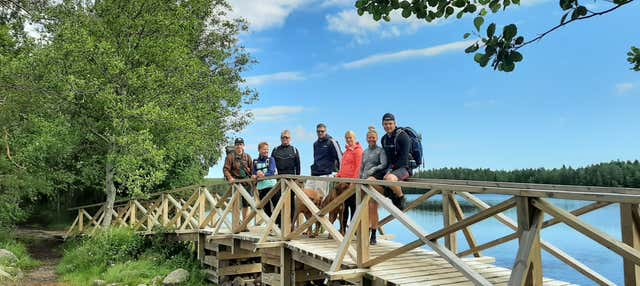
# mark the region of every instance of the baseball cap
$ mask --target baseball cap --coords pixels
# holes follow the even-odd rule
[[[382,121],[395,121],[395,118],[393,114],[389,113],[385,113],[382,118]]]

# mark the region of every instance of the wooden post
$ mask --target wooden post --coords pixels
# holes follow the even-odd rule
[[[637,250],[640,250],[640,245],[639,212],[639,208],[637,204],[621,203],[620,206],[622,241],[626,244]],[[623,259],[624,279],[624,286],[638,285],[640,282],[640,266],[636,265],[634,262],[627,259]]]
[[[200,233],[198,234],[197,243],[197,248],[198,246],[197,253],[197,257],[201,264],[202,265],[204,265],[205,251],[206,235],[202,233]]]
[[[137,222],[136,214],[137,216],[136,210],[136,206],[132,199],[130,202],[129,200],[130,206],[130,226],[134,228]]]
[[[78,212],[78,225],[79,233],[81,234],[84,230],[84,215],[83,213],[84,209],[79,209]]]
[[[442,191],[442,202],[443,216],[444,228],[449,226],[456,222],[453,206],[451,206],[449,197],[453,194],[449,191]],[[445,247],[454,253],[458,252],[456,232],[448,234],[444,237],[445,241]]]
[[[281,215],[282,225],[281,234],[282,240],[285,240],[286,238],[291,232],[292,218],[291,220],[292,212],[292,204],[296,202],[291,202],[291,189],[286,183],[285,179],[281,179],[280,183],[282,184],[281,189],[280,187],[281,192],[281,196],[283,199],[283,207]]]
[[[199,207],[198,218],[198,225],[200,226],[203,222],[205,218],[204,212],[205,214],[205,210],[206,204],[205,206],[206,200],[204,192],[207,191],[202,189],[204,188],[199,188],[199,194],[200,192],[199,201],[198,209]]]
[[[162,203],[161,201],[162,207],[162,225],[166,227],[168,222],[168,205],[169,201],[166,194],[162,194]]]
[[[241,206],[241,202],[242,198],[238,197],[237,199],[232,202],[232,208],[231,213],[232,211],[232,225],[234,230],[238,230],[239,233],[238,227],[241,225],[240,216]],[[236,185],[232,185],[232,194],[239,196],[238,191],[235,186]]]
[[[352,221],[352,223],[359,223],[359,227],[357,233],[357,259],[356,263],[359,267],[363,267],[363,265],[369,258],[369,224],[369,205],[368,203],[361,206],[361,203],[368,195],[361,190],[362,185],[356,185],[356,198],[357,202],[356,206],[362,207],[362,213],[361,217],[359,221]]]
[[[510,279],[509,285],[525,285],[529,286],[538,285],[542,285],[543,280],[540,243],[540,231],[544,216],[541,210],[533,206],[532,201],[535,198],[523,197],[516,197],[517,208],[519,241],[519,248]]]
[[[291,286],[295,284],[292,281],[293,273],[295,272],[293,268],[293,263],[294,263],[291,250],[284,246],[280,247],[280,285],[283,286]]]

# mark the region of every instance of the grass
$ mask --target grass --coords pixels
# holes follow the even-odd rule
[[[0,229],[0,233],[3,233],[0,236],[0,249],[5,249],[13,253],[18,258],[18,262],[16,264],[17,267],[23,270],[27,270],[35,268],[39,266],[40,262],[32,258],[28,252],[26,246],[22,243],[16,241],[11,232],[5,229]]]
[[[57,271],[62,275],[62,279],[72,285],[91,285],[93,281],[99,279],[111,283],[118,283],[122,285],[132,285],[145,284],[150,285],[153,278],[157,276],[165,277],[169,273],[179,267],[190,271],[190,279],[186,285],[206,285],[205,278],[201,271],[199,262],[195,259],[191,252],[192,245],[181,242],[173,242],[158,238],[142,238],[129,229],[114,228],[110,230],[82,240],[71,241],[65,245],[65,253]]]

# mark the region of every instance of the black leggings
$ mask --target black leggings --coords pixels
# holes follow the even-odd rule
[[[343,225],[347,225],[347,222],[349,222],[352,220],[356,210],[356,195],[354,194],[345,200],[342,219]]]
[[[275,207],[280,199],[280,192],[276,192],[269,202],[264,205],[263,209],[268,216],[271,217],[273,208],[275,208]],[[273,188],[263,188],[265,189],[258,190],[260,198],[261,199],[265,197],[269,192]],[[280,226],[281,217],[279,214],[275,221],[276,225]]]

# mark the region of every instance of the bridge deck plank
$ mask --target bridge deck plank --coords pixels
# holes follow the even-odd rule
[[[365,275],[370,278],[383,281],[387,284],[400,285],[474,285],[466,277],[434,252],[423,248],[418,248],[372,267]],[[299,239],[286,242],[284,246],[315,259],[331,263],[339,246],[335,240],[327,238],[325,233],[315,238],[303,237]],[[463,259],[473,269],[492,283],[496,285],[506,285],[511,274],[511,270],[493,265],[494,259],[490,257],[472,257]],[[370,247],[370,257],[374,258],[403,245],[399,243],[386,240],[379,240],[377,245]],[[245,240],[258,240],[260,236],[252,232],[234,234],[234,236]],[[544,285],[555,286],[572,285],[566,282],[545,278]],[[345,256],[343,269],[356,268],[355,262],[350,257]],[[351,242],[355,246],[356,240]]]

